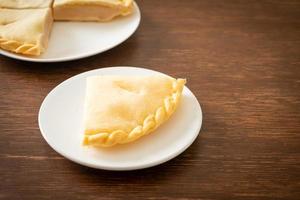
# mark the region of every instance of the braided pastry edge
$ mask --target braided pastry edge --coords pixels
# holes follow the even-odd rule
[[[0,47],[6,50],[11,51],[17,53],[19,53],[29,55],[36,55],[36,56],[41,54],[41,49],[37,46],[39,45],[30,44],[26,44],[13,40],[9,40],[2,38],[0,38]]]

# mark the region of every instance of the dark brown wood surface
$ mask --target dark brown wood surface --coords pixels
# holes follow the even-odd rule
[[[239,0],[177,0],[145,1],[138,0],[142,13],[142,22],[137,32],[127,41],[115,48],[99,55],[71,62],[43,64],[18,61],[0,55],[0,199],[181,199],[279,199],[300,200],[300,0],[251,0],[247,1]],[[119,65],[140,66],[160,71],[176,77],[186,77],[190,88],[200,101],[204,115],[203,126],[199,136],[191,147],[178,157],[162,165],[144,170],[125,172],[114,172],[90,169],[71,162],[54,152],[43,139],[38,128],[37,117],[39,108],[45,95],[60,82],[72,76],[85,71],[98,68]]]

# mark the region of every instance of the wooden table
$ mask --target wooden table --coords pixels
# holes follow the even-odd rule
[[[227,0],[184,0],[144,1],[138,0],[142,13],[142,22],[137,32],[127,41],[115,48],[99,55],[76,61],[60,63],[41,64],[17,61],[0,56],[0,199],[181,199],[300,199],[300,2],[296,0],[267,0],[255,1]],[[48,92],[59,83],[72,76],[85,71],[103,67],[120,65],[139,66],[160,71],[176,77],[186,77],[190,88],[200,101],[204,114],[203,126],[200,135],[189,149],[173,160],[159,166],[143,170],[127,172],[114,172],[90,169],[71,162],[54,152],[43,139],[38,128],[37,117],[39,108],[43,99]]]

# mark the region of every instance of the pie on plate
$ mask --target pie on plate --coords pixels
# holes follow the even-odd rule
[[[49,36],[53,21],[52,13],[50,8],[32,9],[10,9],[0,8],[0,47],[13,52],[18,53],[29,55],[40,55],[47,48]]]
[[[57,20],[80,21],[108,21],[118,16],[124,16],[132,13],[133,9],[133,0],[55,0],[53,6],[54,19]]]
[[[178,106],[180,101],[182,91],[186,81],[185,79],[176,79],[162,75],[151,75],[149,76],[93,76],[87,78],[86,94],[85,98],[84,129],[84,135],[83,144],[99,147],[106,147],[131,142],[153,131],[157,128],[169,118]]]
[[[133,11],[133,0],[53,0],[0,0],[0,48],[17,53],[21,54],[38,56],[46,50],[52,25],[53,20],[88,21],[108,21],[118,16],[123,16],[131,14]],[[54,19],[53,18],[52,13],[54,13]]]

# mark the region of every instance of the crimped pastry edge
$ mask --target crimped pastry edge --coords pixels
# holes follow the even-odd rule
[[[0,47],[3,49],[17,53],[25,54],[26,55],[36,55],[34,56],[40,55],[43,51],[37,44],[33,44],[25,43],[26,44],[13,40],[7,40],[3,38],[0,38]]]

